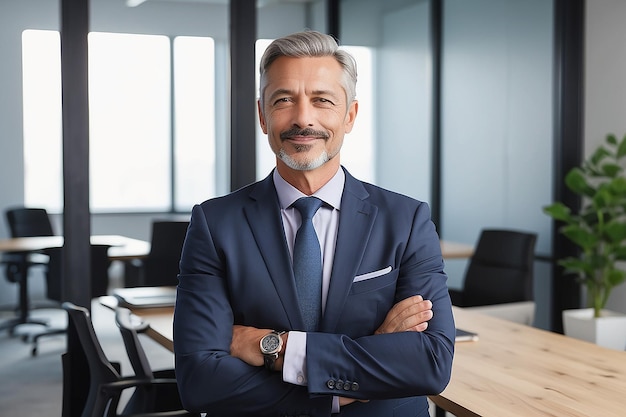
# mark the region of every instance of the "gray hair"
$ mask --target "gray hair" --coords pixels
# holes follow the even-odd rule
[[[324,57],[329,56],[334,57],[343,69],[343,75],[341,83],[345,91],[348,105],[356,98],[356,91],[357,71],[356,62],[352,56],[344,50],[340,49],[337,43],[333,37],[316,31],[307,31],[295,33],[275,40],[270,44],[261,58],[260,67],[260,96],[261,104],[264,104],[264,94],[267,83],[266,74],[271,64],[278,58],[283,56],[296,58],[313,57]]]

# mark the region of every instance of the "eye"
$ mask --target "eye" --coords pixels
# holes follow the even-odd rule
[[[323,97],[320,97],[316,99],[316,102],[327,105],[335,105],[335,103],[328,99]]]
[[[277,105],[290,102],[290,98],[286,97],[283,97],[276,99],[273,104],[276,105]]]

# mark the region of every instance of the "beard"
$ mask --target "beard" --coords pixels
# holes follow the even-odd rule
[[[312,159],[308,158],[300,161],[288,154],[282,146],[276,154],[289,168],[300,171],[304,171],[313,170],[320,167],[334,157],[338,153],[338,149],[333,155],[329,155],[325,149],[316,157]],[[282,141],[284,141],[295,136],[314,136],[326,141],[330,138],[327,132],[310,128],[301,129],[296,127],[294,127],[286,131],[281,132],[280,137]],[[294,149],[296,154],[309,152],[312,149],[313,145],[305,144],[294,144]]]
[[[297,160],[287,153],[284,148],[280,148],[279,152],[277,153],[277,157],[283,161],[289,168],[300,171],[304,171],[313,170],[320,167],[331,159],[326,150],[323,150],[315,159],[308,159],[301,161]],[[300,153],[308,151],[313,146],[309,145],[298,145],[295,147],[296,153]]]

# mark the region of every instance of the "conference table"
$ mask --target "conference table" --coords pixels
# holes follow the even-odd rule
[[[90,238],[91,244],[111,246],[108,250],[108,255],[110,260],[126,261],[128,260],[145,258],[150,251],[150,243],[145,241],[118,235],[95,235]],[[0,239],[0,252],[13,253],[17,252],[36,253],[44,251],[45,249],[62,247],[64,243],[64,236],[38,236],[36,237],[22,237],[16,238]],[[29,319],[29,309],[27,269],[27,265],[19,265],[21,278],[19,281],[19,313],[17,317],[1,324],[0,329],[8,329],[12,335],[15,327],[21,324],[31,323],[38,324],[45,324],[45,322]]]
[[[624,397],[626,393],[626,352],[607,349],[588,342],[460,308],[452,307],[457,327],[478,334],[478,341],[457,342],[451,380],[447,388],[440,394],[429,397],[439,407],[459,417],[544,416],[605,416],[624,416]],[[136,309],[132,311],[149,325],[147,334],[166,348],[173,351],[173,307]],[[114,308],[116,300],[110,297],[103,297],[103,304]]]
[[[144,258],[148,255],[150,248],[150,242],[119,235],[94,235],[90,237],[91,244],[111,246],[108,252],[110,260],[126,260]],[[62,247],[64,243],[64,236],[37,236],[35,237],[22,237],[16,238],[0,239],[0,252],[40,252],[49,248],[53,248]]]

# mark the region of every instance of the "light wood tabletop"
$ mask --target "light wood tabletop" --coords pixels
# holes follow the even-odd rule
[[[459,417],[468,416],[616,416],[624,416],[624,397],[626,393],[626,352],[606,349],[593,344],[554,333],[461,309],[454,307],[456,327],[478,333],[479,341],[457,343],[451,382],[443,393],[431,398],[436,404]]]
[[[442,240],[440,243],[443,259],[455,259],[470,258],[473,254],[474,250],[474,246],[472,245],[461,243]]]
[[[95,235],[91,237],[91,244],[108,245],[112,247],[109,250],[109,258],[112,260],[121,260],[136,259],[146,257],[150,250],[150,243],[146,241],[140,240],[118,235]],[[26,237],[3,239],[0,240],[0,252],[34,252],[41,251],[48,248],[62,247],[64,242],[63,236],[38,236],[36,237]]]

